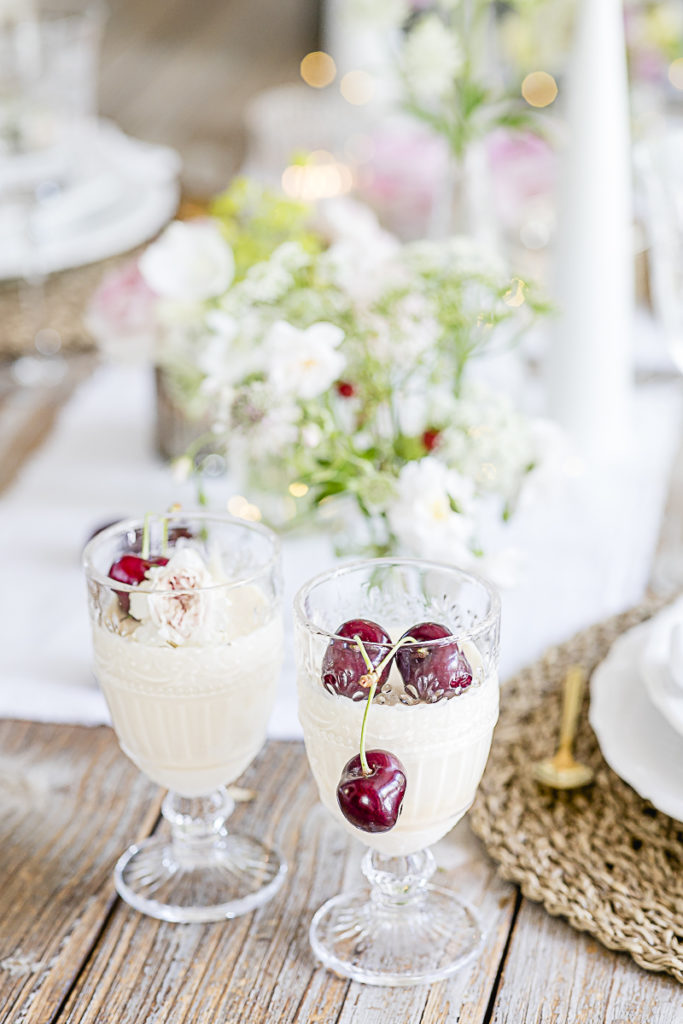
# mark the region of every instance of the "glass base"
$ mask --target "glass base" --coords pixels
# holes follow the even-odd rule
[[[152,837],[128,849],[118,861],[114,873],[116,889],[124,900],[141,913],[170,922],[187,923],[226,920],[248,913],[271,899],[282,885],[287,869],[286,863],[279,853],[255,838],[226,831],[225,822],[233,803],[223,788],[206,797],[188,799],[169,793],[162,808],[164,816],[171,824],[172,837]]]
[[[362,890],[334,897],[319,909],[312,920],[309,936],[314,955],[335,974],[363,983],[384,986],[410,986],[431,983],[447,978],[473,959],[480,949],[483,937],[476,915],[451,892],[422,882],[400,895],[397,890],[390,896],[375,885],[372,891]],[[363,867],[369,878],[369,859]],[[421,856],[432,857],[426,850]]]
[[[130,905],[142,913],[163,920],[182,923],[207,922],[229,919],[248,913],[271,899],[282,885],[287,866],[276,852],[252,837],[230,834],[207,854],[191,862],[178,863],[172,842],[155,837],[130,847],[117,863],[114,874],[116,888],[120,896]]]

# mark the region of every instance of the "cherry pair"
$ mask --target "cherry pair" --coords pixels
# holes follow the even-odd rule
[[[433,644],[453,635],[445,626],[432,622],[422,622],[408,629],[401,638],[395,658],[407,694],[415,699],[430,703],[459,694],[472,683],[472,670],[467,659],[456,642]],[[360,638],[374,667],[380,664],[392,642],[387,632],[374,621],[363,619],[352,619],[342,624],[337,631],[337,636],[349,639],[335,639],[330,642],[323,658],[322,671],[322,683],[330,691],[357,701],[367,698],[367,682],[368,668],[354,637]],[[391,661],[383,669],[379,682],[380,687],[387,681],[391,668]]]

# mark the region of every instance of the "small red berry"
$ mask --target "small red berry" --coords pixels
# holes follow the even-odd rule
[[[352,383],[345,381],[340,381],[336,383],[336,388],[339,395],[345,398],[353,397],[355,393],[355,388]]]
[[[427,451],[432,451],[437,447],[441,434],[441,430],[431,429],[424,430],[422,437],[422,442]]]

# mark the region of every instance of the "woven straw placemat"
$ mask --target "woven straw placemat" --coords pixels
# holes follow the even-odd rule
[[[63,351],[70,352],[82,351],[93,346],[93,341],[85,326],[83,317],[90,298],[105,273],[131,256],[118,257],[50,275],[45,283],[42,309],[39,315],[41,324],[55,330],[60,334]],[[16,281],[0,282],[0,358],[12,358],[32,351],[37,313],[25,307],[31,301],[30,294]]]
[[[500,716],[488,765],[470,816],[472,827],[498,864],[501,877],[518,884],[526,897],[543,904],[550,914],[563,916],[577,929],[591,933],[610,949],[627,951],[643,969],[668,972],[683,983],[683,824],[656,810],[606,765],[588,720],[588,694],[585,699],[575,746],[576,757],[596,769],[595,783],[586,789],[556,794],[531,778],[530,764],[552,753],[559,729],[563,679],[570,664],[578,663],[591,673],[621,633],[650,617],[667,602],[654,600],[586,630],[546,654],[502,688]]]

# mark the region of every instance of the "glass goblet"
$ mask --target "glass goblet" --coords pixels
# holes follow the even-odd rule
[[[314,578],[294,598],[299,710],[309,762],[323,804],[343,827],[369,847],[361,866],[371,888],[335,896],[316,912],[309,931],[314,954],[332,971],[360,982],[394,986],[427,983],[446,978],[477,953],[482,935],[475,914],[449,890],[430,883],[436,864],[429,847],[448,832],[470,807],[487,760],[498,709],[499,598],[491,586],[477,577],[449,566],[409,559],[379,559],[349,564]],[[368,692],[352,685],[359,646],[339,631],[351,619],[380,624],[394,643],[418,623],[440,623],[451,635],[403,647],[410,657],[402,662],[407,679],[399,671],[395,654],[387,681],[381,680],[368,712],[365,748],[390,752],[405,774],[405,793],[397,822],[386,831],[363,831],[344,817],[336,791],[347,762],[357,754]],[[444,665],[456,657],[464,677],[456,688],[439,689],[448,682]],[[373,664],[393,650],[390,643],[369,646],[374,651]]]
[[[84,551],[96,672],[123,752],[153,781],[169,790],[161,808],[172,835],[153,836],[125,851],[115,868],[115,883],[121,897],[142,913],[170,921],[189,922],[219,920],[244,914],[268,900],[280,886],[287,868],[280,855],[257,839],[231,832],[225,825],[234,805],[226,787],[241,775],[263,746],[282,661],[283,641],[279,542],[273,533],[262,526],[218,514],[192,513],[132,520],[113,525],[93,537]]]

